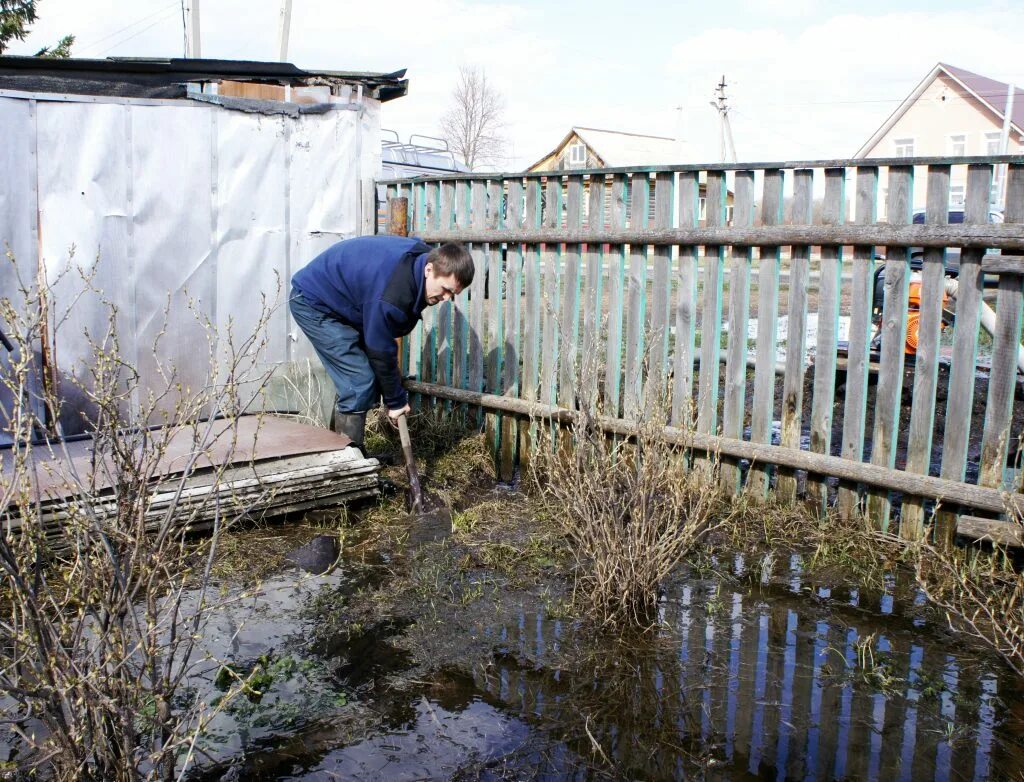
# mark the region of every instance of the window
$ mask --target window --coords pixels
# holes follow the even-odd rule
[[[965,187],[962,185],[955,185],[950,187],[949,203],[950,207],[963,207],[965,202]]]
[[[895,153],[895,157],[912,157],[914,154],[914,138],[903,138],[901,139],[894,139]]]
[[[586,146],[582,143],[575,143],[569,147],[569,161],[571,166],[585,166],[586,162]]]
[[[985,147],[984,154],[987,155],[996,155],[1000,153],[1001,132],[986,132],[984,138]]]
[[[956,157],[966,156],[966,134],[954,134],[949,136],[949,152],[951,156]]]

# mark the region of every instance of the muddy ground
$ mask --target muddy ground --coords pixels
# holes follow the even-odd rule
[[[655,629],[641,634],[608,633],[588,618],[586,595],[573,594],[574,556],[552,519],[544,518],[521,485],[499,484],[492,478],[480,436],[464,438],[448,454],[422,461],[428,485],[452,504],[452,524],[425,523],[404,513],[401,468],[386,471],[396,490],[379,504],[344,513],[322,514],[272,528],[239,532],[221,564],[225,582],[242,583],[260,561],[269,584],[285,584],[299,576],[281,565],[280,552],[317,533],[341,534],[345,549],[336,573],[307,583],[301,599],[266,607],[265,626],[277,628],[271,657],[299,661],[283,668],[260,704],[238,710],[222,728],[225,746],[197,779],[306,780],[351,779],[1011,779],[1024,774],[1024,704],[1019,681],[987,650],[952,632],[916,589],[913,575],[892,561],[857,562],[854,549],[781,547],[775,533],[802,523],[783,509],[762,509],[752,517],[756,526],[771,527],[764,514],[774,514],[775,532],[763,536],[720,532],[686,560],[663,590]],[[255,657],[266,630],[259,627],[241,647],[248,661]]]

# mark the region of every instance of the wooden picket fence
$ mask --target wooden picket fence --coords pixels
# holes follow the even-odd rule
[[[666,417],[665,436],[722,459],[721,479],[726,491],[808,499],[822,509],[834,502],[843,514],[867,512],[881,529],[888,528],[895,491],[901,499],[900,528],[905,537],[920,537],[934,510],[940,539],[949,539],[955,530],[1015,542],[1017,526],[987,521],[969,513],[997,518],[1024,512],[1006,457],[1018,452],[1014,415],[1024,296],[1024,161],[1015,156],[652,167],[517,174],[465,174],[447,177],[382,181],[397,228],[431,243],[466,242],[474,259],[477,279],[453,302],[427,309],[421,326],[404,341],[403,360],[410,387],[425,399],[464,403],[486,419],[500,474],[507,479],[529,454],[530,432],[538,417],[567,422],[581,405],[596,405],[606,430],[628,435],[638,418],[656,410]],[[952,337],[942,329],[946,248],[962,249]],[[988,363],[979,361],[979,322],[988,277],[996,315]],[[907,361],[908,296],[912,280],[921,285],[917,354]],[[964,224],[948,224],[951,176],[966,177]],[[872,323],[874,274],[883,256],[885,297],[880,322]],[[993,176],[1004,178],[1003,223],[989,222]],[[925,224],[913,222],[915,176],[925,178]],[[924,248],[923,270],[912,277],[911,248]],[[988,377],[985,399],[977,399],[978,375]],[[807,339],[809,314],[817,319],[816,337]],[[839,341],[839,319],[849,324],[848,340]],[[788,323],[784,343],[777,331],[782,314]]]

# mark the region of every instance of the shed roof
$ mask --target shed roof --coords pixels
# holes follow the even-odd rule
[[[55,59],[19,56],[0,56],[0,89],[17,91],[164,99],[185,98],[188,83],[228,80],[299,86],[318,84],[361,84],[368,95],[383,102],[404,96],[409,88],[404,69],[389,73],[346,71],[305,71],[290,63],[206,59],[158,58]]]

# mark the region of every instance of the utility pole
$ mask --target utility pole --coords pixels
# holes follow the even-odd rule
[[[1015,84],[1009,83],[1007,91],[1003,124],[1000,137],[999,154],[1004,155],[1008,154],[1009,136],[1015,96]],[[1008,172],[1008,164],[1002,164],[998,167],[1001,171],[1001,176],[997,177],[998,185],[997,203],[1005,209],[1005,201],[1006,183]]]
[[[189,0],[187,5],[186,36],[186,41],[185,54],[186,58],[201,58],[200,11],[200,0]]]
[[[292,0],[282,0],[282,5],[280,14],[279,31],[279,60],[286,63],[290,34],[290,22],[292,7]]]
[[[728,114],[729,110],[725,93],[726,84],[724,74],[716,89],[716,100],[709,103],[718,111],[720,131],[720,148],[721,162],[737,162],[735,148]],[[727,161],[727,148],[731,159]]]

